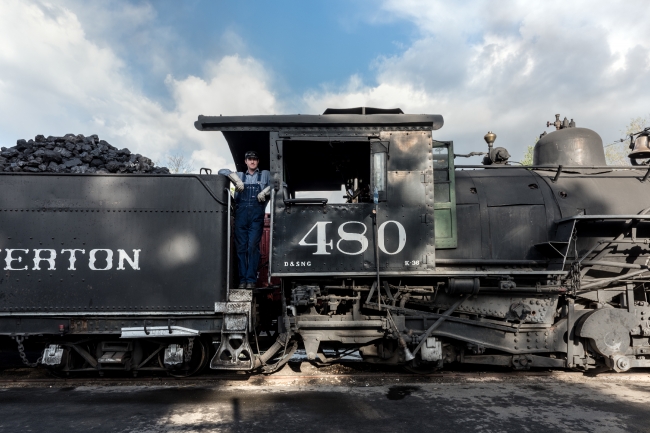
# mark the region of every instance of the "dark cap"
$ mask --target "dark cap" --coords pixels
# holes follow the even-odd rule
[[[250,159],[248,158],[255,159],[259,159],[257,152],[253,151],[247,151],[245,155],[245,159]]]

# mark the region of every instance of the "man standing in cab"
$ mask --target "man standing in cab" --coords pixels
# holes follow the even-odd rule
[[[259,157],[255,151],[248,151],[245,155],[245,162],[248,169],[244,172],[233,172],[228,169],[222,169],[217,173],[227,176],[233,183],[235,187],[235,227],[234,231],[237,251],[240,289],[252,289],[256,288],[257,273],[260,257],[260,243],[263,230],[265,210],[267,198],[270,194],[270,172],[266,170],[259,171]]]

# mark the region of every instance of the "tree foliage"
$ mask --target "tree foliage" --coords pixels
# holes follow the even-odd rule
[[[534,147],[533,145],[529,145],[526,150],[521,160],[521,164],[525,166],[531,166],[533,163],[533,157]]]
[[[607,165],[622,166],[627,165],[631,165],[627,156],[629,154],[628,143],[629,142],[626,141],[622,142],[615,142],[605,146],[605,156]]]
[[[182,173],[192,173],[195,169],[192,164],[192,162],[187,160],[184,155],[172,155],[167,157],[167,162],[168,168],[170,172],[175,174]]]
[[[604,147],[606,160],[608,165],[630,165],[630,159],[627,157],[630,152],[629,145],[629,135],[641,131],[646,127],[650,125],[650,114],[649,116],[632,118],[629,123],[621,133],[625,138],[606,145]]]

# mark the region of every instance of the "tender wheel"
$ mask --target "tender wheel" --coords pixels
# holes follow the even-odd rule
[[[208,355],[206,346],[202,339],[198,338],[194,338],[192,345],[191,358],[179,365],[170,367],[164,364],[164,350],[158,353],[158,361],[161,367],[166,368],[169,375],[176,377],[188,377],[198,372],[204,368],[208,360]],[[183,345],[184,352],[183,355],[185,358],[190,344],[190,339],[187,339]]]
[[[66,347],[63,352],[62,360],[61,364],[54,366],[46,366],[47,372],[52,376],[58,378],[65,378],[70,375],[70,371],[80,367],[82,364],[82,360],[78,359],[75,355],[72,350]]]

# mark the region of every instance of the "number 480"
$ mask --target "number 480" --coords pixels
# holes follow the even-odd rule
[[[349,221],[341,224],[338,228],[338,234],[340,238],[336,244],[336,249],[340,252],[347,255],[358,255],[363,253],[369,246],[368,240],[365,235],[368,229],[364,223],[359,221]],[[392,219],[381,224],[378,228],[378,247],[384,253],[390,255],[395,255],[402,251],[406,243],[406,233],[402,224]],[[328,248],[333,251],[334,247],[333,240],[327,240],[327,225],[333,223],[330,221],[316,222],[299,242],[299,246],[315,246],[316,250],[312,255],[330,255]],[[398,230],[398,246],[395,251],[389,252],[385,246],[385,228],[390,224],[395,224]],[[346,226],[353,226],[358,225],[362,226],[363,231],[359,233],[346,231]],[[306,239],[316,229],[316,242],[307,242]],[[351,242],[356,243],[356,247],[347,245]]]

